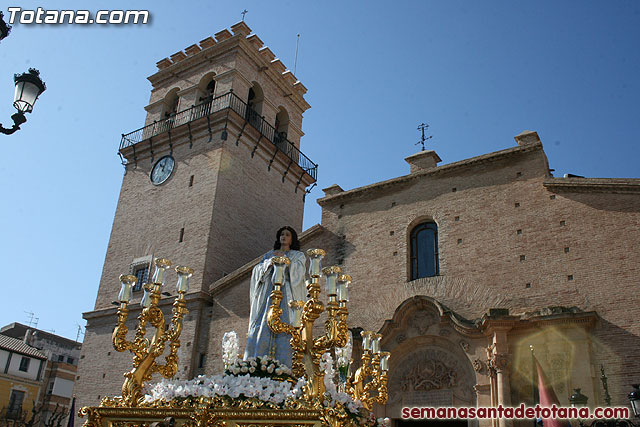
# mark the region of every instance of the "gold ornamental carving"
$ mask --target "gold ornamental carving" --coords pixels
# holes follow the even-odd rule
[[[307,301],[287,301],[294,314],[289,323],[282,320],[282,287],[290,260],[285,256],[273,257],[273,289],[267,314],[267,324],[271,331],[290,335],[292,354],[291,378],[283,380],[296,384],[296,392],[278,403],[241,395],[235,398],[209,392],[181,397],[177,394],[163,395],[168,398],[143,396],[144,386],[156,372],[168,379],[173,378],[178,371],[178,352],[183,319],[188,312],[185,299],[193,269],[181,266],[175,269],[178,275],[177,292],[169,325],[159,306],[170,261],[162,258],[154,260],[155,270],[151,282],[144,285],[144,294],[140,303],[142,309],[133,339],[127,339],[129,304],[137,278],[132,275],[120,275],[121,288],[118,298],[117,324],[112,335],[113,346],[118,352],[131,351],[133,368],[125,373],[121,396],[103,398],[99,407],[84,407],[77,413],[86,419],[83,427],[339,427],[374,426],[369,412],[375,403],[384,404],[388,400],[387,388],[390,353],[381,350],[382,335],[363,330],[363,351],[359,368],[352,374],[348,366],[340,365],[339,376],[334,369],[331,355],[341,351],[343,359],[350,359],[344,349],[351,348],[348,324],[348,289],[352,279],[337,266],[322,267],[323,249],[307,250],[310,266],[306,285],[308,296]],[[323,333],[317,337],[313,335],[314,324],[324,312],[326,316]],[[343,396],[351,399],[356,411],[338,398],[330,405],[326,404],[328,396]],[[320,299],[322,277],[327,295],[326,304]],[[156,360],[164,355],[164,364]],[[325,385],[329,377],[331,388]]]
[[[348,287],[352,280],[351,276],[344,274],[339,266],[322,267],[322,260],[326,254],[323,249],[312,249],[307,251],[310,262],[307,288],[309,299],[303,304],[296,302],[290,302],[291,307],[301,307],[302,312],[296,318],[300,319],[300,324],[290,324],[281,320],[282,310],[280,306],[283,296],[281,289],[284,278],[284,270],[289,261],[286,257],[273,257],[274,269],[273,277],[274,289],[271,294],[271,305],[268,312],[268,324],[273,333],[285,333],[291,336],[290,342],[292,350],[292,372],[295,377],[307,376],[308,380],[306,394],[311,399],[321,398],[325,391],[324,378],[325,374],[320,367],[321,355],[337,347],[343,347],[347,344],[349,331],[347,323],[348,313]],[[363,354],[361,360],[361,366],[356,372],[354,378],[346,380],[345,391],[355,399],[360,400],[367,409],[371,410],[373,403],[385,404],[387,400],[388,364],[390,353],[381,351],[380,344],[382,335],[363,332]],[[318,337],[313,336],[314,323],[324,311],[328,314],[324,326],[324,334]],[[320,281],[321,276],[325,278],[325,287],[328,297],[326,307],[320,299],[321,288]]]
[[[178,366],[178,358],[177,353],[180,346],[179,338],[182,330],[182,322],[184,315],[188,312],[184,298],[187,291],[189,278],[193,274],[193,270],[187,267],[177,267],[176,271],[179,275],[177,290],[178,295],[173,303],[173,314],[169,328],[165,329],[165,317],[162,310],[158,307],[166,275],[166,270],[172,265],[168,259],[155,259],[155,272],[151,283],[144,286],[144,294],[140,303],[143,308],[138,320],[138,326],[133,340],[129,342],[126,338],[128,331],[126,324],[129,312],[128,306],[131,296],[131,290],[137,280],[136,276],[128,275],[119,276],[122,286],[119,296],[120,304],[117,312],[118,322],[112,336],[113,346],[117,351],[122,352],[128,350],[133,353],[133,369],[124,374],[125,378],[122,388],[122,397],[118,399],[105,399],[105,406],[119,405],[131,407],[138,406],[143,398],[142,390],[145,382],[151,380],[153,373],[157,372],[166,378],[171,378],[176,374]],[[170,352],[165,358],[165,363],[161,364],[156,361],[164,352],[168,343]],[[151,338],[147,337],[147,325],[154,327],[155,332]]]

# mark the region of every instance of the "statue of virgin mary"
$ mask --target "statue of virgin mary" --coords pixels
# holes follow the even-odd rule
[[[267,323],[267,315],[270,304],[270,295],[273,289],[272,276],[273,269],[272,258],[279,256],[287,256],[291,262],[285,272],[285,279],[281,288],[283,295],[281,306],[283,312],[281,319],[291,325],[294,321],[294,313],[288,304],[290,300],[306,301],[307,292],[305,282],[305,270],[306,258],[303,252],[299,251],[300,245],[295,230],[288,226],[278,229],[273,249],[265,254],[261,262],[254,267],[250,286],[250,314],[246,348],[244,355],[245,360],[250,357],[260,357],[268,355],[291,368],[292,351],[290,345],[290,336],[286,334],[274,334],[270,329]]]

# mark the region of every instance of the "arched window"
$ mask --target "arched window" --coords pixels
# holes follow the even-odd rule
[[[207,116],[218,109],[211,104],[214,98],[216,86],[216,80],[214,79],[215,73],[209,73],[202,78],[198,84],[197,99],[197,104],[196,108],[193,108],[191,112],[191,120],[193,120]]]
[[[178,88],[174,88],[166,94],[164,101],[164,105],[163,118],[168,117],[176,113],[178,109],[179,99],[177,94],[179,90]]]
[[[154,134],[165,132],[173,128],[174,126],[175,117],[173,115],[177,113],[178,110],[179,100],[178,94],[179,88],[174,88],[168,92],[164,99],[163,104],[162,119],[154,128]]]
[[[279,149],[284,152],[288,154],[287,139],[287,135],[289,124],[289,116],[287,112],[283,107],[279,107],[278,113],[276,114],[275,125],[275,129],[274,142]]]
[[[216,82],[215,78],[216,74],[213,72],[209,72],[203,76],[200,80],[198,84],[197,95],[197,104],[209,102],[214,98],[216,86]]]
[[[419,278],[437,276],[439,273],[438,248],[437,227],[435,222],[423,222],[412,229],[410,236],[410,251],[411,273],[411,281]]]
[[[263,91],[258,83],[254,82],[252,87],[249,90],[247,102],[247,109],[245,115],[245,119],[259,131],[261,131],[261,125],[262,121],[261,116],[262,112],[262,108],[264,97]]]

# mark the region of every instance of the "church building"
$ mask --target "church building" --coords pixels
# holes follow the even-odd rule
[[[321,248],[327,251],[323,266],[337,265],[352,278],[348,322],[354,337],[354,360],[359,360],[359,331],[370,330],[383,334],[382,349],[391,352],[388,403],[375,411],[401,425],[400,409],[409,406],[512,406],[534,403],[532,349],[564,407],[576,388],[588,398],[588,406],[627,406],[632,383],[640,383],[640,323],[633,320],[640,316],[640,179],[613,179],[553,176],[537,132],[525,130],[501,151],[445,164],[434,151],[423,151],[406,158],[407,175],[345,191],[337,183],[323,190],[321,223],[299,233],[302,249]],[[135,329],[143,283],[148,281],[153,259],[159,256],[194,269],[181,338],[177,379],[222,372],[221,343],[224,332],[237,331],[243,349],[249,316],[249,285],[252,269],[272,247],[276,231],[285,224],[301,230],[306,191],[316,182],[318,167],[301,147],[303,113],[310,107],[304,97],[307,89],[243,21],[158,62],[144,127],[123,135],[119,151],[125,171],[95,306],[83,315],[87,322],[75,390],[79,406],[96,405],[106,396],[120,395],[124,372],[131,368],[131,354],[114,351],[111,334],[115,325],[120,273],[139,277],[130,306],[129,330]],[[530,421],[474,420],[468,424],[484,426],[530,425]],[[173,297],[166,297],[160,306],[169,317]]]

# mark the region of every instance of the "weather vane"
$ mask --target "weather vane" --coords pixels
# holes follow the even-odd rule
[[[432,136],[425,137],[425,129],[429,128],[429,124],[422,123],[418,126],[417,130],[421,130],[421,140],[416,143],[415,145],[421,144],[422,146],[422,151],[425,151],[425,141],[432,138]]]
[[[245,8],[242,13],[241,11],[242,16],[242,20],[244,23],[246,13],[248,13],[248,12]]]

